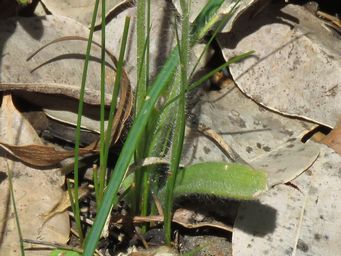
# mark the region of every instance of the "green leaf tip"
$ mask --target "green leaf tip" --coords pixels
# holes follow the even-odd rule
[[[20,5],[24,6],[28,5],[32,3],[32,0],[17,0],[17,3]]]
[[[192,165],[179,170],[176,182],[174,193],[175,197],[185,196],[193,194],[204,195],[210,195],[224,198],[228,198],[240,200],[250,200],[255,198],[261,193],[266,191],[268,189],[267,184],[267,176],[265,172],[253,169],[249,166],[235,163],[217,162],[206,162]]]
[[[77,252],[69,250],[63,250],[57,249],[53,251],[52,251],[50,255],[51,256],[80,256],[81,254]]]

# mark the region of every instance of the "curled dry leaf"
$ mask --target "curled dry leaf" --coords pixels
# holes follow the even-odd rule
[[[0,141],[0,147],[4,148],[8,152],[17,158],[26,163],[30,164],[34,166],[49,166],[54,165],[59,163],[63,160],[74,156],[74,151],[64,151],[58,150],[51,146],[41,145],[22,145],[24,146],[11,145]],[[92,148],[79,148],[79,154],[80,156],[91,153],[98,152]]]

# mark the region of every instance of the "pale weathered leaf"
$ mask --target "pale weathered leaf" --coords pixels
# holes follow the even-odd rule
[[[54,15],[60,15],[72,18],[84,24],[85,25],[89,25],[91,22],[93,12],[96,0],[42,0],[47,9]],[[109,10],[114,8],[122,2],[127,2],[120,0],[106,0],[106,8],[109,12]],[[97,15],[97,23],[101,21],[101,8],[99,7]]]
[[[311,145],[305,145],[300,142],[301,137],[317,125],[311,123],[292,119],[267,110],[246,97],[240,91],[233,83],[229,83],[224,88],[219,91],[206,92],[201,98],[193,110],[193,112],[197,118],[189,121],[194,122],[193,127],[199,122],[204,124],[217,132],[225,142],[238,156],[236,160],[242,159],[247,163],[257,169],[265,170],[268,174],[269,180],[269,186],[280,183],[284,183],[289,181],[297,176],[309,167],[315,160],[319,153],[318,147]],[[204,138],[196,133],[192,133],[192,135],[187,136],[184,148],[184,153],[183,162],[188,165],[190,163],[216,160],[216,158],[221,158],[223,153],[219,148],[206,138]]]
[[[0,30],[3,35],[0,40],[4,44],[3,53],[0,63],[0,90],[16,91],[16,95],[35,105],[43,107],[46,114],[56,120],[73,125],[76,125],[81,79],[83,70],[84,56],[88,33],[88,28],[75,21],[65,17],[53,16],[45,16],[47,17],[33,18],[9,19],[0,23]],[[85,103],[82,121],[82,128],[98,133],[100,129],[99,115],[100,91],[100,47],[94,43],[91,53],[90,62],[84,101]],[[124,72],[121,86],[119,103],[114,121],[113,130],[114,142],[118,138],[130,113],[132,105],[131,91],[128,79]],[[115,76],[116,59],[107,50],[106,63],[106,93],[105,98],[106,106],[110,104]],[[26,61],[26,57],[47,44],[46,47]]]
[[[294,140],[286,143],[282,145],[278,148],[268,153],[264,154],[250,162],[250,165],[254,167],[254,168],[266,170],[268,174],[268,182],[269,186],[288,182],[299,176],[302,172],[306,170],[312,165],[319,154],[319,146],[312,144],[304,144],[298,140]]]
[[[250,18],[250,15],[246,15],[237,22],[232,33],[220,35],[218,39],[226,59],[237,53],[252,50],[256,51],[255,57],[247,59],[230,67],[231,72],[239,88],[254,100],[270,109],[293,116],[298,116],[334,128],[341,110],[340,86],[341,80],[341,45],[340,36],[333,33],[316,17],[302,7],[294,5],[286,5],[283,9],[280,3],[273,3],[256,17]]]
[[[88,29],[75,21],[65,17],[51,16],[39,17],[2,20],[0,23],[1,43],[4,47],[2,50],[2,57],[0,61],[0,89],[3,90],[25,90],[25,94],[21,91],[17,94],[25,98],[34,104],[44,107],[51,117],[70,123],[76,123],[78,101],[71,100],[69,97],[78,99],[82,75],[85,49],[86,49],[86,42],[74,41],[66,41],[57,43],[46,48],[40,52],[27,62],[27,57],[36,50],[47,43],[64,36],[82,36],[86,38],[88,35]],[[92,102],[88,102],[85,110],[84,127],[97,131],[99,130],[98,114],[94,115],[96,108],[92,105],[96,99],[99,104],[100,72],[100,47],[93,47],[87,80],[86,100],[92,98]],[[110,59],[107,57],[107,80],[106,97],[109,102],[115,75],[114,68],[114,63],[110,63]],[[44,93],[43,96],[35,93],[37,92]],[[47,94],[55,94],[58,96],[50,96]],[[69,96],[63,98],[62,95]],[[35,92],[34,94],[28,92]]]
[[[61,197],[63,192],[61,187],[65,181],[58,169],[38,170],[11,159],[5,150],[0,149],[0,172],[1,176],[0,187],[0,227],[2,231],[0,235],[1,242],[0,251],[0,255],[18,255],[19,239],[12,206],[10,201],[8,183],[8,176],[7,171],[9,167],[13,172],[13,179],[14,193],[23,237],[27,239],[41,240],[59,243],[67,243],[69,236],[69,218],[67,214],[57,214],[45,223],[42,214],[48,211],[58,202]],[[40,144],[41,142],[35,131],[30,125],[13,106],[10,96],[5,96],[0,111],[0,139],[12,144]],[[48,251],[28,251],[25,255],[49,255]]]
[[[320,145],[321,152],[320,156],[314,164],[309,169],[296,179],[292,181],[293,186],[280,185],[276,186],[267,193],[263,194],[260,198],[259,203],[242,203],[236,221],[233,236],[233,251],[234,255],[325,255],[336,255],[341,249],[340,239],[341,235],[341,221],[339,217],[341,206],[339,198],[341,185],[340,169],[341,163],[341,157],[331,149],[323,145]]]

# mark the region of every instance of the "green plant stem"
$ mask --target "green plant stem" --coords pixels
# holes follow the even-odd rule
[[[97,166],[93,166],[93,179],[95,194],[96,202],[96,206],[97,212],[100,207],[101,206],[97,203],[99,200],[99,187],[98,174],[98,170]]]
[[[14,212],[17,229],[19,238],[20,250],[21,256],[25,256],[24,246],[22,233],[20,223],[16,205],[14,193],[13,180],[13,174],[12,170],[9,166],[8,162],[6,161],[8,172],[9,187],[11,198],[12,203]]]
[[[105,161],[105,153],[106,155],[105,148],[106,148],[105,141],[105,80],[106,82],[105,75],[105,25],[106,27],[105,16],[106,10],[105,6],[105,2],[106,1],[102,0],[102,8],[101,12],[102,16],[101,33],[101,95],[100,118],[100,163],[99,182],[98,201],[96,201],[96,205],[100,205],[103,197],[104,192],[104,188],[106,184],[106,167],[107,165]]]
[[[146,0],[138,0],[137,3],[137,23],[136,27],[137,31],[137,73],[138,81],[136,91],[135,113],[135,117],[137,116],[141,109],[146,96],[147,88],[147,76],[145,62],[145,50],[144,46],[146,45]],[[140,207],[139,202],[141,202],[142,197],[141,193],[143,189],[143,180],[144,172],[142,171],[136,173],[134,177],[134,184],[132,192],[133,196],[132,210],[136,215],[140,211]],[[146,137],[146,130],[144,130],[144,136],[142,136],[136,150],[135,155],[135,160],[137,161],[145,157]]]
[[[190,44],[190,38],[189,34],[190,30],[189,15],[189,1],[180,0],[183,15],[182,20],[182,35],[179,49],[180,65],[180,71],[181,77],[179,98],[177,102],[178,103],[177,112],[176,124],[174,134],[171,156],[170,170],[170,174],[168,177],[166,187],[166,196],[164,216],[165,241],[169,246],[171,242],[171,224],[172,218],[173,196],[174,196],[173,192],[177,175],[178,170],[181,158],[184,138],[185,132],[185,93],[187,89],[188,81],[187,75],[188,59]],[[178,44],[179,46],[178,32],[177,37]]]
[[[148,212],[150,191],[150,172],[149,168],[143,168],[142,171],[143,175],[142,180],[142,189],[141,212],[141,216],[146,216]],[[145,64],[146,76],[146,90],[148,90],[149,78],[149,72],[150,68],[149,64],[150,58],[150,30],[152,29],[148,29],[147,33],[147,37],[145,40],[146,48],[147,49],[143,51],[146,52]],[[151,28],[150,19],[150,15],[151,1],[147,0],[146,26],[146,27]],[[146,126],[145,135],[145,140],[149,141],[148,138],[150,137],[149,134],[152,134],[151,126],[150,121],[149,121]],[[148,227],[148,223],[144,223],[142,227],[142,232],[146,232]],[[147,143],[143,146],[145,146],[144,151],[144,157],[148,156],[146,149],[148,147],[148,143]]]
[[[74,195],[75,211],[74,213],[76,225],[79,233],[80,242],[82,245],[84,237],[81,224],[80,215],[79,201],[78,197],[79,193],[78,194],[79,180],[79,157],[80,137],[81,121],[83,113],[84,103],[84,96],[86,81],[88,66],[89,61],[90,57],[90,52],[93,38],[94,26],[95,25],[97,12],[98,12],[99,0],[96,0],[93,13],[91,24],[87,46],[82,76],[81,86],[79,98],[77,125],[75,135],[75,141],[74,172],[74,188],[75,190]]]

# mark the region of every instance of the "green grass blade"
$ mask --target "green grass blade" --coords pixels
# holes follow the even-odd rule
[[[224,0],[211,0],[207,2],[207,3],[200,13],[196,18],[193,23],[192,29],[191,34],[192,32],[192,43],[195,43],[199,40],[203,38],[212,27],[213,26],[218,22],[220,17],[216,15],[217,12],[221,6],[224,2]]]
[[[9,166],[8,162],[6,161],[8,173],[9,188],[13,207],[16,224],[19,238],[20,250],[20,254],[21,256],[25,256],[24,246],[22,233],[20,223],[15,200],[13,184],[13,175],[12,170]]]
[[[91,24],[87,46],[82,76],[81,86],[79,99],[78,112],[77,125],[75,135],[75,148],[74,153],[75,151],[74,162],[74,187],[75,191],[74,194],[75,206],[75,210],[74,214],[77,228],[79,233],[80,243],[83,244],[83,233],[81,225],[80,216],[80,212],[78,195],[79,177],[79,155],[80,139],[81,121],[83,112],[84,104],[84,96],[86,81],[88,66],[89,61],[94,29],[94,24],[95,26],[97,11],[98,13],[99,0],[96,0],[93,13]]]
[[[52,251],[49,256],[81,256],[81,254],[75,251],[69,250],[55,249],[57,250]]]
[[[141,110],[146,96],[147,90],[147,71],[145,63],[145,57],[149,58],[149,56],[145,56],[147,44],[146,39],[146,28],[148,24],[146,24],[146,3],[149,1],[143,0],[139,0],[137,3],[137,22],[136,26],[137,40],[137,73],[138,81],[136,90],[135,113],[135,118]],[[142,206],[138,203],[147,203],[142,200],[143,195],[143,181],[145,175],[143,171],[142,171],[135,174],[135,182],[134,186],[132,190],[133,196],[132,209],[135,214],[138,214]],[[145,157],[146,143],[146,130],[143,130],[144,136],[142,136],[140,141],[136,149],[135,156],[135,160],[137,161]],[[144,214],[141,212],[142,215],[146,215]]]
[[[188,91],[190,91],[196,88],[201,85],[211,77],[218,72],[222,70],[230,65],[238,62],[244,59],[250,57],[253,53],[254,55],[255,51],[250,51],[233,57],[228,60],[227,62],[212,70],[202,77],[194,82],[188,87]]]
[[[179,42],[178,33],[176,33],[179,47],[178,48],[179,52],[180,64],[180,77],[181,75],[179,86],[180,92],[177,107],[177,114],[171,156],[170,171],[170,175],[167,180],[166,189],[166,200],[165,204],[164,217],[165,239],[167,244],[171,244],[171,224],[172,218],[173,196],[173,192],[177,175],[179,165],[181,158],[184,138],[185,132],[185,93],[187,89],[188,84],[187,71],[188,63],[188,59],[190,44],[190,39],[189,32],[190,34],[189,9],[189,2],[185,2],[184,0],[181,0],[182,14],[183,12],[182,23],[182,33],[181,42]]]
[[[102,200],[106,183],[106,170],[105,153],[106,155],[105,148],[106,148],[105,141],[105,80],[106,82],[105,75],[105,25],[106,27],[105,16],[106,10],[105,5],[105,1],[101,1],[102,3],[102,8],[101,13],[102,17],[101,32],[101,88],[100,86],[101,93],[100,116],[100,153],[99,180],[99,184],[98,199],[95,203],[100,205]]]
[[[251,56],[256,51],[250,51],[233,57],[231,58],[225,63],[214,69],[194,82],[190,85],[188,87],[186,91],[186,93],[200,86],[201,85],[215,74],[230,65],[234,63],[236,63],[246,58]],[[168,101],[163,107],[162,112],[166,108],[171,104],[173,103],[178,99],[179,95],[177,95],[177,96]]]
[[[196,69],[205,53],[207,52],[212,42],[216,37],[218,33],[222,30],[227,23],[235,12],[236,11],[239,4],[240,0],[238,0],[234,5],[229,13],[225,15],[223,19],[219,22],[217,27],[215,28],[213,33],[210,38],[206,44],[194,66],[189,76],[189,77],[193,77],[192,76],[196,70]]]

